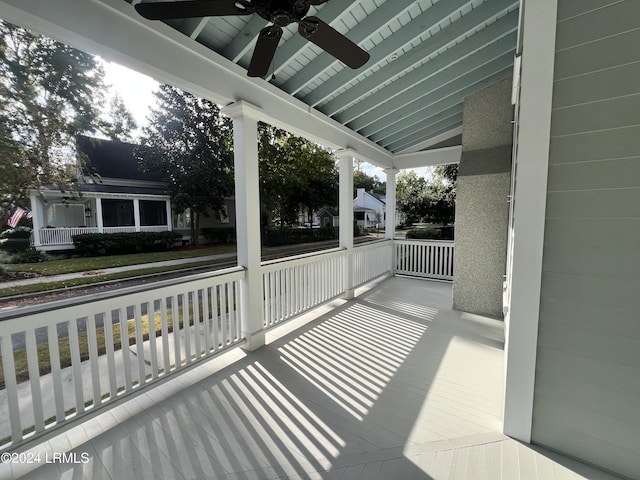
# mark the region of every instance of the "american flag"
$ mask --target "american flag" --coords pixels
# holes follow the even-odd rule
[[[27,215],[27,218],[32,218],[33,214],[31,210],[20,208],[22,207],[17,207],[14,212],[9,219],[7,223],[12,228],[16,228],[23,216]]]

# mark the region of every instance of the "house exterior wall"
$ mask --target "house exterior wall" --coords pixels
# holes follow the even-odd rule
[[[512,140],[512,129],[513,111],[511,103],[511,79],[509,78],[468,97],[464,100],[462,155],[459,167],[456,201],[456,246],[454,256],[454,273],[453,305],[455,309],[502,319],[503,299],[503,279],[506,269],[507,232],[508,227]]]
[[[640,319],[638,315],[640,284],[640,65],[640,2],[559,0],[547,195],[547,202],[532,431],[532,441],[582,459],[631,478],[640,477]]]
[[[367,192],[362,188],[358,188],[356,197],[353,202],[354,208],[364,208],[375,211],[375,213],[371,212],[365,212],[365,220],[357,222],[360,225],[366,227],[374,226],[378,224],[380,228],[384,228],[385,224],[385,204]],[[379,219],[373,217],[372,215],[377,215]]]

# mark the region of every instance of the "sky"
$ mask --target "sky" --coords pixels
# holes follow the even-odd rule
[[[134,117],[138,126],[138,134],[142,127],[148,123],[146,118],[149,113],[149,109],[154,103],[153,91],[160,85],[154,79],[129,69],[116,63],[103,61],[106,74],[105,81],[111,88],[111,96],[117,92],[123,99],[125,104]],[[371,176],[376,176],[382,181],[386,181],[386,175],[382,168],[364,162],[360,167],[364,172]],[[427,168],[417,168],[413,169],[418,175],[423,176],[427,175]]]

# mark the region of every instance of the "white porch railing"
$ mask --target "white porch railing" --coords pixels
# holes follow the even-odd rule
[[[324,252],[300,255],[281,260],[275,260],[262,263],[263,305],[263,316],[264,326],[268,328],[311,309],[316,306],[340,295],[344,292],[343,277],[344,260],[346,256],[344,249],[336,249]]]
[[[354,287],[362,285],[386,273],[390,273],[392,268],[391,261],[393,242],[389,240],[383,240],[355,246],[353,254]]]
[[[40,245],[72,245],[73,243],[72,237],[75,235],[91,233],[98,233],[98,227],[80,227],[76,228],[70,227],[66,227],[62,228],[44,228],[39,230]]]
[[[0,315],[0,345],[4,388],[0,388],[0,404],[8,406],[0,415],[0,450],[20,444],[27,436],[40,435],[50,426],[65,423],[69,418],[114,401],[121,396],[181,369],[193,362],[242,343],[240,300],[240,283],[247,276],[244,268],[235,268],[193,276],[181,282],[173,280],[96,295],[80,301],[68,300]],[[341,295],[346,291],[345,268],[348,257],[346,249],[335,249],[261,263],[260,274],[262,278],[263,326],[269,328]],[[395,273],[442,279],[453,279],[453,242],[410,240],[384,240],[357,246],[353,250],[353,288],[391,271],[392,261]],[[121,331],[123,339],[131,338],[128,348],[121,348]],[[25,365],[20,376],[16,374],[18,364]]]
[[[415,240],[395,240],[395,273],[429,278],[453,280],[454,241]]]
[[[120,396],[179,370],[199,359],[208,357],[242,342],[240,320],[239,282],[246,276],[243,268],[235,268],[194,276],[187,282],[165,281],[152,287],[134,287],[117,292],[93,296],[80,303],[69,300],[32,308],[33,313],[21,313],[12,318],[6,314],[0,323],[0,342],[4,389],[0,390],[0,397],[7,410],[0,415],[0,448],[7,448],[20,442],[28,436],[42,434],[49,425],[59,424],[88,410],[113,401]],[[28,379],[16,376],[16,365],[27,363]],[[41,366],[50,363],[50,373],[40,371]],[[60,363],[65,356],[70,358],[70,365]],[[25,434],[24,427],[33,429],[34,433]],[[121,348],[121,337],[127,348]]]
[[[136,227],[132,226],[126,226],[122,227],[105,227],[101,230],[97,227],[68,227],[44,228],[39,230],[40,245],[73,245],[73,236],[81,234],[94,233],[127,233],[136,231]],[[169,226],[163,225],[158,226],[140,226],[140,232],[157,232],[168,231]]]

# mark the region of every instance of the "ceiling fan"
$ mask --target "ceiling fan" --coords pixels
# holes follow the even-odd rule
[[[237,15],[249,15],[255,13],[273,24],[260,31],[247,73],[251,77],[263,77],[267,75],[277,47],[283,32],[282,28],[292,23],[298,23],[298,33],[353,69],[363,66],[369,59],[369,54],[361,48],[318,17],[306,16],[311,6],[321,5],[329,0],[184,0],[182,1],[162,1],[135,4],[135,8],[140,15],[150,20]]]

